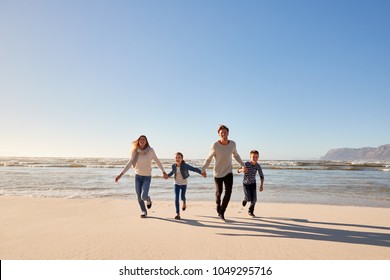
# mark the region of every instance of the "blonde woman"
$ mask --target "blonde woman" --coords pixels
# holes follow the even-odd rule
[[[135,172],[135,189],[137,196],[138,201],[142,212],[141,218],[147,218],[147,207],[149,210],[152,206],[152,201],[149,195],[149,191],[151,182],[152,172],[152,168],[151,164],[153,160],[163,173],[164,179],[168,178],[167,174],[164,169],[160,161],[155,154],[154,149],[150,147],[149,143],[145,135],[141,135],[137,140],[133,141],[132,146],[131,153],[131,157],[121,173],[115,178],[115,182],[118,182],[121,177],[132,167],[134,168]],[[145,200],[146,202],[146,207],[145,206]]]

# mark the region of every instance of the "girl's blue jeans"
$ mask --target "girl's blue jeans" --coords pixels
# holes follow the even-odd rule
[[[179,196],[181,199],[184,203],[186,202],[186,198],[185,194],[186,194],[187,185],[181,185],[175,184],[174,187],[175,197],[175,201],[176,213],[178,214],[180,213],[179,206]],[[181,196],[180,196],[180,192],[181,192]]]

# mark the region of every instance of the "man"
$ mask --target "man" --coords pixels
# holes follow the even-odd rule
[[[213,158],[215,158],[215,162],[213,171],[216,190],[216,201],[219,218],[225,221],[224,215],[231,197],[233,184],[232,161],[232,155],[241,166],[243,173],[247,171],[244,163],[236,150],[236,143],[233,141],[228,139],[229,133],[229,128],[222,124],[218,129],[220,140],[214,143],[211,148],[209,154],[202,167],[201,166],[202,175],[206,176],[205,170],[208,168]],[[221,202],[221,197],[223,190],[223,186],[225,186],[225,194]]]

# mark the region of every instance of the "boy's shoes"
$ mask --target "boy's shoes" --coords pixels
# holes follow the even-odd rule
[[[245,207],[247,203],[247,201],[245,200],[242,201],[242,206]]]
[[[146,218],[147,217],[147,213],[145,212],[141,212],[143,213],[139,216],[142,218]]]
[[[186,209],[186,203],[183,203],[182,210],[185,211]]]
[[[147,202],[147,207],[149,210],[152,206],[152,201],[149,199]]]
[[[180,220],[181,218],[179,214],[178,213],[175,217],[175,219]]]
[[[250,212],[247,214],[251,217],[257,217],[253,214],[255,213]]]

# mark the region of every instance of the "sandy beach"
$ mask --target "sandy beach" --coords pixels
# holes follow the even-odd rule
[[[188,208],[182,215],[182,220],[174,220],[175,213],[173,201],[155,201],[147,219],[141,219],[138,203],[134,200],[78,199],[59,199],[15,197],[0,197],[0,260],[125,260],[223,260],[257,260],[390,260],[390,208],[381,208],[296,204],[257,203],[256,218],[249,217],[246,209],[238,202],[231,202],[226,213],[226,222],[219,220],[214,209],[214,202],[188,201]]]

